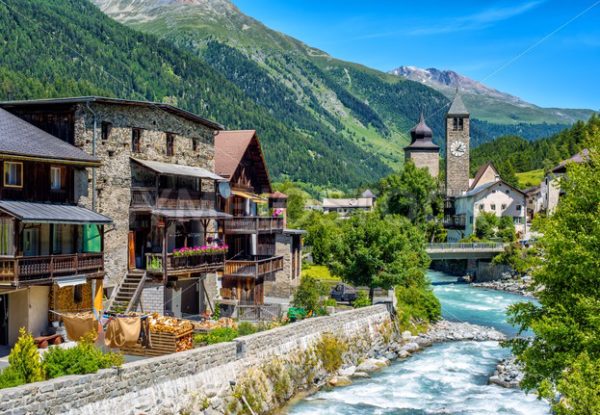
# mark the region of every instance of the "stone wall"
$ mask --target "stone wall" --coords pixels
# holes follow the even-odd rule
[[[283,233],[283,234],[276,234],[276,239],[275,256],[283,256],[283,270],[276,272],[273,282],[268,280],[264,282],[264,293],[265,297],[276,298],[288,300],[297,286],[299,286],[300,276],[294,277],[292,267],[292,247],[293,235]],[[300,267],[301,265],[301,255],[300,257]]]
[[[130,157],[149,160],[200,167],[214,171],[214,141],[213,130],[203,125],[159,109],[139,106],[92,103],[90,107],[96,115],[97,132],[95,151],[102,164],[96,171],[97,211],[112,218],[116,227],[105,235],[105,286],[109,287],[117,285],[127,272],[127,254],[129,223],[129,208],[131,196],[131,176]],[[75,114],[75,145],[92,155],[94,141],[93,114],[85,105],[80,105]],[[132,152],[132,128],[142,128],[141,136],[142,152]],[[89,173],[89,193],[79,201],[82,205],[91,208],[94,189],[92,185],[92,173]],[[173,157],[166,154],[166,133],[175,133]],[[103,122],[111,123],[110,135],[104,141],[101,133]]]
[[[378,325],[389,321],[390,316],[385,306],[377,305],[324,317],[318,317],[238,339],[233,342],[224,343],[169,355],[128,363],[117,369],[102,370],[95,374],[76,376],[68,376],[15,388],[0,390],[0,413],[21,414],[27,413],[44,414],[101,414],[105,413],[124,414],[140,414],[178,413],[188,406],[194,398],[201,394],[205,396],[212,391],[229,390],[229,381],[235,381],[245,369],[261,365],[273,356],[289,355],[292,350],[305,351],[325,332],[350,336],[354,334],[367,335],[374,339],[381,335],[377,329]]]
[[[470,146],[470,121],[468,117],[463,119],[463,130],[457,131],[453,131],[453,117],[447,117],[446,122],[446,147],[447,151],[446,160],[446,189],[447,195],[456,196],[467,190],[469,186]],[[451,146],[453,142],[461,142],[465,145],[466,153],[459,157],[452,155],[451,150]]]
[[[417,168],[427,168],[428,172],[433,178],[437,178],[439,175],[439,151],[433,151],[405,150],[405,160],[412,160]]]
[[[145,285],[140,296],[140,300],[138,303],[138,311],[142,311],[146,313],[151,313],[155,312],[160,314],[164,314],[165,292],[164,294],[165,286],[160,283],[155,284],[145,283]]]

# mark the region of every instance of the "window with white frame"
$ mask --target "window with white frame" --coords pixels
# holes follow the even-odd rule
[[[513,219],[513,223],[516,224],[520,224],[524,223],[522,221],[522,217],[518,216],[514,216]]]
[[[4,162],[4,187],[23,188],[23,164],[20,162]]]
[[[52,166],[50,170],[51,191],[52,190],[62,190],[64,186],[63,177],[64,179],[64,167]]]

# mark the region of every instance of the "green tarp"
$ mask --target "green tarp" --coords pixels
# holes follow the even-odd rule
[[[87,253],[100,253],[102,248],[101,245],[101,238],[99,229],[98,225],[90,224],[86,225],[83,225],[83,251]]]

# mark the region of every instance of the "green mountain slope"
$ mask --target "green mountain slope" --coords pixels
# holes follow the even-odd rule
[[[140,33],[110,19],[89,2],[80,0],[54,0],[50,2],[42,0],[7,0],[0,4],[0,40],[2,47],[0,58],[0,100],[71,96],[92,94],[169,102],[224,124],[228,128],[254,128],[258,130],[265,145],[266,156],[273,176],[277,179],[288,178],[316,185],[343,188],[353,188],[387,174],[391,170],[379,159],[334,131],[339,127],[337,118],[323,113],[323,125],[312,125],[300,111],[303,107],[290,101],[289,118],[283,105],[284,99],[276,100],[281,111],[276,114],[254,100],[225,76],[201,59],[151,35]]]
[[[143,32],[155,34],[195,53],[237,85],[250,97],[283,122],[301,122],[310,124],[314,135],[320,135],[324,129],[347,139],[379,158],[393,169],[402,163],[404,147],[408,141],[408,132],[418,118],[419,111],[423,110],[435,134],[435,141],[442,145],[445,108],[449,101],[446,91],[367,68],[363,66],[338,60],[289,36],[272,30],[253,18],[245,15],[228,0],[92,0],[109,16]],[[511,134],[533,139],[552,135],[567,127],[568,118],[548,117],[536,124],[527,123],[528,118],[506,118],[499,124],[483,113],[481,119],[474,119],[472,125],[472,142],[474,146],[502,135]]]

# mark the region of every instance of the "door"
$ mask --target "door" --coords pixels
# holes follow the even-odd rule
[[[8,345],[8,332],[9,328],[8,313],[8,296],[8,294],[0,295],[0,345]]]
[[[23,252],[24,256],[38,256],[39,254],[38,245],[39,247],[39,229],[35,228],[28,228],[23,230]]]

